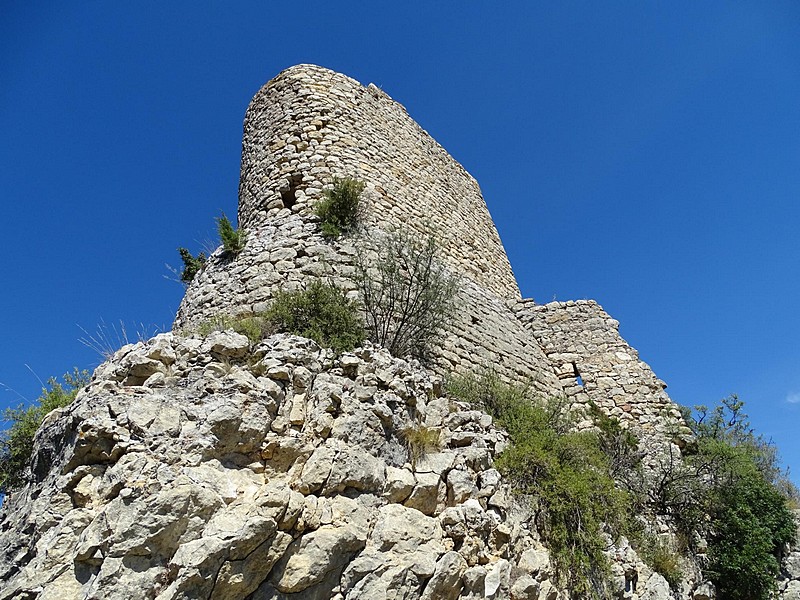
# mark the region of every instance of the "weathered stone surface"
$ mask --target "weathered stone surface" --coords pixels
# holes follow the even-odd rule
[[[403,107],[374,86],[364,87],[352,79],[317,66],[301,65],[285,70],[264,86],[250,103],[245,118],[239,198],[239,225],[248,233],[245,249],[233,260],[219,249],[210,256],[206,265],[190,285],[175,322],[178,328],[192,327],[221,313],[250,313],[264,310],[279,289],[299,289],[311,278],[322,277],[353,291],[352,268],[356,247],[347,239],[331,241],[322,238],[313,209],[335,178],[351,177],[365,181],[365,233],[376,240],[385,231],[401,226],[420,238],[435,230],[443,263],[462,279],[459,295],[461,309],[455,320],[447,325],[444,343],[433,350],[440,373],[479,371],[490,367],[514,380],[531,380],[543,394],[561,393],[560,383],[530,332],[516,319],[509,303],[519,301],[520,293],[501,242],[475,180],[407,114]]]
[[[269,338],[238,359],[230,351],[244,342],[225,332],[209,342],[168,334],[123,349],[96,371],[91,383],[70,406],[46,421],[37,437],[35,455],[44,478],[12,494],[3,505],[0,538],[0,598],[119,599],[142,597],[142,589],[158,600],[201,597],[226,599],[263,598],[440,598],[507,597],[514,580],[506,555],[512,545],[532,546],[531,531],[520,526],[528,514],[522,505],[503,517],[482,505],[487,496],[509,488],[490,467],[494,452],[480,445],[504,437],[490,422],[458,401],[436,402],[442,382],[417,364],[392,358],[383,350],[366,346],[347,360],[347,370],[329,352],[302,338],[280,335]],[[447,421],[450,434],[476,434],[427,457],[423,472],[412,472],[402,431],[428,417]],[[131,373],[156,357],[171,373],[157,388],[131,384]],[[473,450],[486,453],[488,464],[463,458]],[[223,350],[230,364],[224,369],[210,369]],[[381,417],[375,416],[375,406],[393,407]],[[371,396],[356,396],[355,390],[368,388]],[[403,399],[395,393],[402,382]]]

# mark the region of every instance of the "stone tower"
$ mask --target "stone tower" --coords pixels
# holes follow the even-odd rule
[[[177,314],[176,327],[192,326],[218,314],[255,313],[265,310],[277,290],[299,288],[312,278],[323,277],[350,291],[355,287],[350,277],[356,249],[348,238],[332,241],[322,238],[313,209],[335,178],[351,177],[365,182],[366,228],[385,231],[400,228],[421,236],[436,232],[445,266],[461,278],[460,312],[436,351],[434,368],[442,374],[478,372],[491,368],[511,381],[531,383],[542,396],[566,396],[579,405],[590,401],[644,432],[667,428],[680,417],[660,381],[618,334],[618,323],[591,300],[538,306],[531,300],[521,300],[519,288],[477,182],[387,94],[372,84],[366,87],[349,77],[311,64],[288,68],[262,87],[252,100],[245,115],[239,197],[239,224],[248,234],[244,251],[231,261],[216,251],[190,286]]]

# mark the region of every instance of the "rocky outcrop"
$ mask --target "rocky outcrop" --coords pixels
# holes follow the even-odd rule
[[[440,379],[415,363],[392,358],[386,351],[369,346],[338,357],[303,338],[277,334],[253,348],[245,336],[219,331],[204,339],[167,334],[122,349],[96,371],[90,384],[69,407],[50,414],[37,435],[32,484],[11,495],[3,505],[0,556],[1,599],[24,598],[40,600],[158,598],[270,599],[495,598],[562,598],[553,580],[548,551],[540,543],[525,503],[518,501],[493,465],[494,457],[507,445],[507,437],[486,414],[443,395]],[[660,582],[627,546],[614,552],[620,598],[665,598]],[[408,447],[422,427],[438,433],[438,445],[419,454]],[[640,590],[631,589],[632,572],[641,583]]]

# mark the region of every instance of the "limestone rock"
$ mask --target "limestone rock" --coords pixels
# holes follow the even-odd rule
[[[482,447],[484,438],[502,437],[491,423],[456,403],[431,401],[432,390],[441,388],[436,377],[413,363],[392,358],[386,351],[368,346],[349,359],[347,372],[338,369],[329,352],[302,338],[277,334],[238,357],[246,342],[230,331],[203,340],[171,334],[124,348],[97,369],[90,384],[70,406],[47,419],[36,438],[34,465],[42,477],[10,495],[3,506],[0,534],[0,599],[33,598],[128,600],[149,589],[158,600],[206,597],[234,600],[249,598],[385,598],[395,594],[407,598],[506,598],[533,590],[526,580],[513,588],[515,574],[506,556],[512,546],[533,547],[534,541],[521,523],[529,517],[524,506],[515,505],[507,485],[491,467],[492,450]],[[402,431],[426,418],[429,403],[433,421],[448,421],[451,433],[471,432],[473,436],[433,454],[413,473]],[[154,360],[170,371],[157,388],[131,384],[134,365],[148,365]],[[509,525],[480,502],[504,490],[509,497]],[[463,460],[473,449],[486,460]],[[374,406],[393,407],[379,418]],[[357,395],[355,390],[369,388],[371,396]],[[404,396],[395,394],[401,380]]]

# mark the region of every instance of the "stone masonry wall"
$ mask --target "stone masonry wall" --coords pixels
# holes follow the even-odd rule
[[[326,241],[319,233],[317,224],[283,208],[267,224],[252,232],[242,253],[230,260],[219,250],[210,256],[206,265],[189,287],[176,319],[176,329],[190,330],[199,324],[220,314],[257,313],[267,309],[275,292],[280,289],[290,290],[299,289],[310,279],[321,278],[354,293],[355,286],[351,278],[353,257],[356,252],[352,239]],[[492,368],[511,381],[525,381],[534,377],[536,389],[544,395],[559,394],[560,384],[548,361],[528,330],[517,320],[508,303],[496,297],[467,278],[463,278],[459,296],[460,307],[456,319],[449,327],[442,344],[434,349],[435,369],[443,374],[477,372]]]
[[[266,223],[283,207],[306,217],[334,177],[352,177],[366,182],[367,220],[380,226],[406,227],[424,236],[430,228],[439,237],[446,263],[501,298],[519,298],[519,290],[499,237],[475,180],[407,114],[404,108],[375,86],[363,87],[357,81],[319,66],[301,65],[285,70],[263,87],[252,100],[245,116],[239,204],[239,224],[249,231]]]
[[[556,371],[567,397],[582,405],[592,401],[606,413],[631,426],[641,434],[667,437],[680,444],[689,431],[683,423],[680,412],[665,391],[666,386],[618,333],[619,322],[609,316],[596,301],[590,300],[559,302],[536,305],[530,300],[519,303],[517,315],[530,329]]]
[[[456,321],[449,325],[443,345],[436,349],[436,367],[441,373],[478,372],[492,367],[509,380],[524,381],[534,377],[540,393],[558,393],[561,386],[540,348],[509,307],[521,296],[505,253],[476,181],[406,114],[405,109],[372,85],[366,89],[353,79],[319,67],[303,65],[286,70],[263,87],[252,101],[245,117],[238,224],[247,232],[246,248],[232,260],[217,250],[190,285],[176,317],[175,327],[186,329],[221,313],[247,313],[264,311],[277,290],[301,288],[308,280],[319,276],[347,290],[355,290],[351,279],[356,240],[326,241],[321,235],[312,209],[334,177],[353,177],[365,182],[366,228],[374,234],[401,226],[422,237],[435,232],[445,266],[461,278],[460,309]]]

